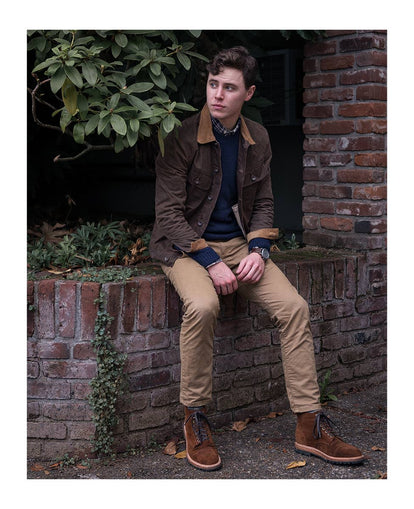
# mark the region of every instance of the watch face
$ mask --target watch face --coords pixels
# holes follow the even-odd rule
[[[268,250],[265,248],[263,248],[261,254],[263,258],[264,259],[268,259],[270,254]]]

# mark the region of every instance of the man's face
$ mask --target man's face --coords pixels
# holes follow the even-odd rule
[[[219,74],[215,75],[209,73],[206,90],[207,100],[207,104],[211,115],[222,123],[223,126],[230,129],[234,127],[239,117],[244,102],[250,100],[254,93],[255,89],[254,85],[246,89],[242,72],[240,70],[228,67],[223,67]]]

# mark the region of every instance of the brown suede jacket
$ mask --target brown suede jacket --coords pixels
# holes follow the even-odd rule
[[[170,266],[183,254],[173,246],[178,246],[184,252],[194,252],[208,246],[206,240],[202,238],[215,205],[220,189],[222,176],[220,147],[214,136],[208,107],[204,106],[201,112],[185,120],[176,134],[172,133],[165,139],[165,156],[159,155],[156,162],[156,189],[155,204],[156,218],[150,244],[150,253],[152,258]],[[237,173],[238,202],[233,209],[247,241],[257,237],[275,239],[278,235],[278,230],[273,227],[273,215],[274,211],[270,172],[271,149],[267,131],[261,124],[242,117]]]

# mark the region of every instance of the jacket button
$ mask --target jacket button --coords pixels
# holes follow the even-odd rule
[[[197,224],[200,228],[203,224],[202,221],[198,221]]]
[[[198,177],[195,179],[195,183],[198,184],[199,184],[200,180]]]
[[[210,202],[212,200],[212,196],[210,195],[209,194],[207,198]]]
[[[251,177],[252,182],[253,181],[255,181],[257,177],[253,175]]]
[[[214,173],[218,173],[219,169],[218,171],[218,168],[214,168],[213,172],[214,170]]]

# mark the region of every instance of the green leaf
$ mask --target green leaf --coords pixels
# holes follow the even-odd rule
[[[97,131],[98,134],[101,134],[108,125],[110,120],[110,116],[108,115],[104,117],[99,119]]]
[[[113,110],[117,105],[119,101],[120,97],[120,95],[119,93],[115,93],[110,99],[109,103],[108,108]]]
[[[120,46],[123,48],[127,46],[128,42],[128,40],[125,34],[121,33],[119,33],[115,35],[115,42]]]
[[[127,126],[124,119],[120,116],[120,115],[115,114],[111,115],[110,120],[111,125],[115,131],[116,132],[120,135],[123,136],[127,133]]]
[[[66,78],[63,84],[62,89],[62,99],[64,103],[67,110],[72,116],[76,114],[77,108],[77,89],[70,80]]]
[[[130,147],[133,147],[136,143],[138,139],[138,131],[133,131],[132,129],[128,129],[127,134],[127,139]]]
[[[84,134],[85,136],[84,124],[82,123],[76,123],[73,128],[73,136],[76,143],[83,144],[84,142]]]
[[[136,97],[132,95],[127,95],[127,100],[132,106],[141,111],[150,111],[151,109],[149,105],[137,97]]]
[[[179,52],[177,53],[177,57],[179,61],[187,71],[188,70],[191,68],[191,61],[189,57],[183,53]]]
[[[99,122],[100,118],[98,114],[96,114],[90,118],[86,124],[85,129],[85,135],[87,136],[91,134],[95,129],[97,126]]]
[[[160,75],[161,71],[161,66],[160,64],[156,62],[152,62],[150,65],[151,72],[155,75]]]
[[[123,92],[127,94],[134,93],[143,93],[153,88],[154,84],[153,83],[145,82],[141,82],[139,83],[135,83],[123,90]]]
[[[189,30],[189,31],[194,37],[198,38],[201,34],[202,30]]]
[[[139,120],[135,118],[136,119],[132,119],[129,121],[131,130],[134,132],[138,133],[140,124]]]
[[[79,110],[80,116],[82,120],[85,120],[87,116],[89,107],[88,102],[88,101],[84,95],[80,94],[78,94],[77,101],[77,105]]]
[[[63,108],[60,119],[60,127],[63,133],[64,132],[65,132],[66,127],[70,124],[72,117],[72,116],[68,111],[66,108]]]
[[[174,129],[175,122],[174,121],[175,116],[172,114],[170,114],[162,120],[161,125],[162,129],[168,134],[170,132]]]
[[[81,75],[78,70],[74,67],[66,66],[65,64],[64,69],[66,75],[73,84],[79,88],[82,88],[83,84],[83,81]]]
[[[177,109],[185,111],[197,111],[197,109],[190,105],[186,103],[177,103],[176,106]]]
[[[62,87],[66,79],[66,75],[62,66],[51,78],[50,85],[51,89],[53,93],[57,93]]]
[[[167,81],[165,76],[163,72],[161,72],[159,76],[154,75],[151,71],[149,73],[151,78],[153,81],[159,88],[164,89],[165,89],[167,85]]]
[[[86,62],[82,63],[82,72],[87,82],[92,86],[96,84],[98,76],[98,72],[96,66],[90,62]]]

